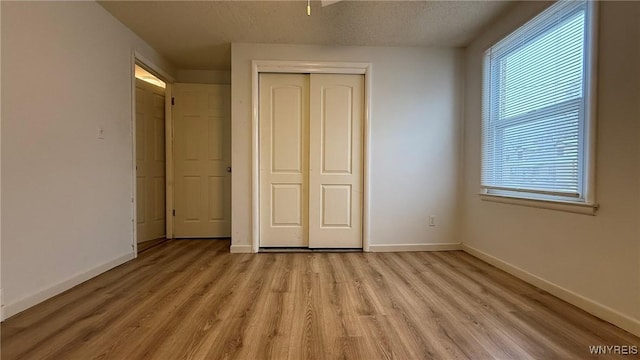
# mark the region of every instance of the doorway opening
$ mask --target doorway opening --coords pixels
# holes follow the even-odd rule
[[[142,62],[134,57],[133,96],[133,154],[135,181],[133,188],[134,222],[134,237],[133,246],[134,252],[138,254],[167,240],[168,229],[167,204],[167,144],[166,140],[167,108],[167,81],[157,74]]]
[[[231,125],[230,119],[231,91],[230,85],[210,84],[175,83],[172,90],[174,102],[172,109],[173,113],[173,185],[174,207],[173,219],[174,239],[229,239],[231,235]]]

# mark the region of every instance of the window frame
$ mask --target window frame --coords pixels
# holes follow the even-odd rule
[[[581,169],[579,176],[579,189],[581,196],[575,197],[557,194],[536,194],[531,190],[524,192],[513,191],[485,186],[481,179],[479,196],[482,200],[519,205],[594,215],[598,207],[595,199],[596,123],[597,56],[598,2],[586,0],[585,15],[584,74],[582,103],[583,119],[579,125],[579,158]],[[513,35],[526,30],[534,31],[545,23],[533,24],[539,21],[541,17],[553,16],[559,6],[565,6],[562,0],[551,5],[524,24],[520,26],[485,49],[483,54],[482,121],[481,142],[481,154],[485,153],[485,136],[493,136],[493,129],[486,126],[489,114],[487,112],[488,108],[497,106],[497,102],[489,103],[487,97],[496,98],[494,93],[500,90],[497,86],[491,86],[492,82],[491,75],[494,71],[497,61],[491,62],[491,52],[493,48]],[[501,49],[500,58],[507,55],[523,46],[513,46],[506,50]],[[484,171],[484,161],[481,161],[480,168],[481,178]],[[517,118],[527,114],[516,115]],[[529,37],[535,38],[535,34]]]

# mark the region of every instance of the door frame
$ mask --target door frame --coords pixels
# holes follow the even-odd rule
[[[370,121],[372,63],[356,62],[293,61],[267,60],[253,60],[251,65],[252,83],[252,195],[252,253],[258,253],[260,245],[260,213],[259,204],[260,194],[259,190],[260,184],[259,168],[260,164],[259,129],[259,73],[266,73],[329,74],[351,74],[364,76],[364,101],[363,124],[363,181],[362,226],[362,248],[364,252],[369,252],[370,240],[369,236],[370,216],[370,160],[371,136]]]
[[[137,184],[136,161],[136,87],[135,66],[138,65],[144,68],[155,76],[161,79],[166,84],[165,91],[165,191],[166,237],[169,239],[173,238],[173,218],[172,214],[173,204],[173,160],[172,156],[173,150],[171,101],[172,95],[172,85],[175,81],[173,77],[166,72],[160,67],[134,49],[131,56],[130,74],[131,80],[131,127],[132,173],[131,211],[132,225],[132,247],[134,258],[137,257]]]

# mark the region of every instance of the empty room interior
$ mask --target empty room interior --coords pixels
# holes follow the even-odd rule
[[[4,1],[0,3],[0,355],[2,359],[562,359],[640,358],[640,1],[353,1]]]

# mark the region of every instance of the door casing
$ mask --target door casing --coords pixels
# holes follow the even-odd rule
[[[260,164],[259,129],[259,73],[291,73],[314,74],[345,74],[364,75],[364,103],[363,126],[363,182],[362,237],[363,251],[368,252],[370,241],[369,237],[370,213],[369,200],[370,196],[370,121],[372,63],[340,62],[280,61],[276,60],[253,60],[252,65],[252,199],[252,252],[257,253],[260,247],[260,183],[259,168]]]

